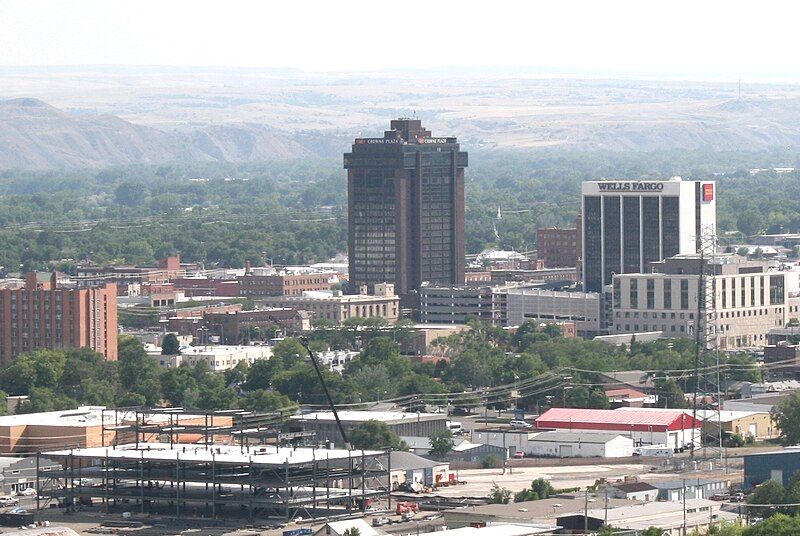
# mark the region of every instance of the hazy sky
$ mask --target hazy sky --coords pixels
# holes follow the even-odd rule
[[[310,70],[362,70],[449,66],[515,66],[636,73],[728,73],[736,75],[771,73],[792,78],[800,72],[797,38],[798,8],[788,1],[620,1],[518,0],[446,1],[442,0],[348,1],[286,1],[74,0],[70,1],[0,0],[0,65],[74,65],[103,64],[289,67]]]

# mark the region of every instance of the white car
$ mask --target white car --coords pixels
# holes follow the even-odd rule
[[[25,496],[32,497],[36,495],[37,493],[35,489],[33,488],[27,488],[23,490],[22,490],[17,493],[18,496]]]
[[[533,425],[523,420],[511,420],[509,424],[512,429],[528,429],[533,428]]]

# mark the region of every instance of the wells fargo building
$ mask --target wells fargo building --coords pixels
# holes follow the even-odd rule
[[[453,137],[434,137],[415,119],[393,119],[383,138],[356,138],[351,152],[344,155],[344,167],[348,170],[349,282],[354,290],[366,284],[371,290],[376,283],[393,282],[404,306],[413,305],[415,293],[424,281],[440,285],[462,285],[464,281],[465,243],[464,228],[464,169],[468,164],[468,153],[460,151],[458,140]]]
[[[582,186],[583,202],[583,281],[585,291],[600,292],[604,285],[610,284],[614,274],[650,273],[651,263],[679,254],[699,253],[702,235],[714,229],[716,223],[715,186],[714,182],[686,181],[676,178],[665,181],[585,181]]]

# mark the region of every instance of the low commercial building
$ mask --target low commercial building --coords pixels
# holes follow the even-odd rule
[[[475,443],[465,440],[454,445],[451,451],[446,456],[451,463],[456,461],[473,463],[482,461],[488,457],[493,456],[500,460],[505,460],[509,457],[507,449],[499,446],[481,443]]]
[[[94,286],[105,283],[112,283],[117,285],[115,289],[122,295],[126,295],[129,285],[136,286],[147,283],[167,283],[173,278],[183,276],[187,268],[195,268],[195,266],[182,264],[179,255],[174,255],[159,260],[156,266],[109,265],[102,266],[83,264],[76,267],[76,279],[79,285]]]
[[[787,275],[766,261],[748,261],[735,255],[718,257],[713,263],[707,261],[705,269],[713,273],[707,279],[716,291],[715,306],[718,347],[722,349],[763,346],[766,342],[766,335],[772,328],[784,326],[789,318]],[[692,337],[698,322],[698,290],[701,258],[696,255],[679,255],[653,264],[653,273],[618,274],[613,276],[613,310],[612,333],[659,331],[670,337]],[[700,320],[710,313],[704,303],[700,303]]]
[[[577,268],[539,268],[530,269],[491,269],[491,283],[495,285],[504,285],[512,283],[526,283],[539,284],[552,287],[570,285],[578,281],[578,272]]]
[[[160,365],[166,368],[176,368],[182,365],[194,366],[203,361],[212,372],[220,372],[235,368],[239,363],[244,362],[250,365],[261,359],[269,359],[272,355],[272,348],[268,346],[241,346],[219,345],[204,345],[202,346],[192,346],[182,349],[180,354],[174,355],[162,355],[156,352],[155,356],[158,360]]]
[[[657,400],[657,396],[647,394],[641,391],[630,388],[610,388],[605,391],[612,409],[623,407],[633,407],[638,408],[655,406]]]
[[[581,457],[589,457],[610,458],[629,457],[633,455],[634,443],[632,438],[616,433],[604,433],[577,431],[556,431],[537,432],[530,436],[527,442],[526,455],[538,457],[556,457],[560,458]]]
[[[132,411],[127,411],[108,409],[103,406],[82,406],[73,410],[69,410],[0,416],[0,454],[5,455],[27,454],[48,449],[64,449],[110,445],[120,442],[135,441],[135,433],[131,424],[135,423],[139,415]],[[205,416],[156,414],[147,416],[148,424],[171,423],[177,425],[194,426],[205,422]],[[192,442],[202,438],[193,433],[178,433],[174,437],[177,442]],[[232,421],[230,415],[214,416],[214,423],[220,426],[230,425]]]
[[[347,364],[357,357],[361,353],[357,351],[339,350],[328,350],[330,351],[317,352],[316,355],[320,364],[327,366],[330,371],[339,373],[343,372]]]
[[[744,455],[744,488],[750,488],[770,480],[776,481],[787,487],[792,476],[800,470],[800,446],[793,446],[774,452],[764,452]]]
[[[730,487],[730,481],[714,480],[699,478],[685,478],[685,479],[657,482],[652,483],[658,490],[658,499],[665,501],[683,501],[685,496],[686,499],[708,499],[714,495],[728,492]]]
[[[611,484],[604,487],[608,492],[610,497],[647,502],[657,500],[659,489],[651,484],[639,481],[630,481]]]
[[[711,526],[723,521],[734,522],[739,518],[736,514],[722,510],[722,502],[700,499],[689,499],[686,503],[653,501],[639,505],[625,506],[611,509],[594,508],[584,512],[578,512],[557,517],[557,523],[566,532],[581,530],[587,525],[590,530],[595,531],[606,525],[618,530],[629,531],[643,531],[650,527],[655,526],[662,530],[663,536],[683,536],[696,531],[701,534],[705,534]]]
[[[270,308],[248,311],[206,312],[203,316],[203,327],[218,336],[222,344],[242,344],[251,341],[266,340],[272,337],[276,328],[292,333],[301,333],[311,329],[310,317],[305,312],[289,308]]]
[[[381,422],[387,425],[392,432],[399,436],[409,436],[428,437],[447,430],[447,415],[438,413],[401,412],[393,411],[339,411],[338,415],[346,433],[361,424],[372,420]],[[341,444],[341,436],[333,413],[328,411],[291,416],[287,426],[293,431],[315,432],[317,440],[330,441],[336,444]]]
[[[635,446],[648,445],[666,445],[670,448],[681,449],[693,444],[700,445],[700,422],[683,412],[676,414],[669,412],[653,411],[645,409],[612,410],[564,408],[551,408],[535,420],[536,427],[540,429],[571,430],[589,430],[599,432],[615,432],[633,439]]]
[[[585,495],[571,497],[562,496],[539,500],[519,502],[507,504],[490,504],[478,506],[467,506],[443,511],[444,524],[450,528],[455,528],[475,526],[485,526],[502,523],[521,524],[533,523],[542,524],[553,524],[561,516],[573,513],[583,515],[587,505]],[[604,497],[592,497],[594,503],[600,502],[604,506],[608,505],[609,513],[612,509],[632,505],[642,506],[643,502],[609,498],[606,504]]]
[[[334,272],[313,270],[309,268],[293,270],[277,270],[269,268],[255,268],[237,278],[239,289],[239,295],[243,297],[257,298],[277,296],[299,296],[308,291],[329,291],[334,283],[338,283],[338,275]]]
[[[791,344],[787,341],[782,341],[775,345],[766,345],[763,349],[763,359],[764,365],[769,366],[770,376],[775,379],[791,379],[795,380],[800,378],[800,345],[796,344]]]
[[[394,490],[403,483],[415,484],[427,487],[444,483],[452,480],[455,476],[450,470],[450,466],[448,462],[437,461],[428,459],[410,452],[398,451],[391,451],[390,470],[391,489]]]
[[[312,320],[317,319],[324,320],[338,324],[352,318],[382,318],[390,322],[398,321],[400,310],[400,298],[395,293],[393,284],[374,284],[374,294],[370,295],[365,293],[352,295],[344,295],[340,291],[320,292],[306,292],[299,296],[285,296],[259,299],[258,303],[260,307],[290,308],[297,310],[308,311],[312,316]]]
[[[578,335],[586,337],[592,337],[603,333],[605,327],[602,321],[602,303],[601,294],[597,293],[569,292],[527,288],[510,288],[505,292],[507,303],[507,326],[518,326],[528,320],[539,322],[572,322],[576,324]]]
[[[34,456],[25,458],[13,457],[0,457],[0,486],[3,495],[14,495],[27,489],[33,489],[36,487],[37,475],[37,458]],[[61,465],[52,460],[40,457],[38,461],[39,468],[43,470],[61,470]]]
[[[737,434],[743,438],[751,437],[758,440],[772,439],[778,436],[779,431],[773,420],[769,411],[735,410],[726,410],[718,411],[703,409],[697,409],[697,417],[702,426],[703,435],[707,437],[717,437],[721,426],[724,436],[729,437]],[[647,411],[670,414],[676,417],[682,414],[692,417],[693,409],[680,409],[648,408]],[[618,411],[629,411],[636,408],[619,407]]]

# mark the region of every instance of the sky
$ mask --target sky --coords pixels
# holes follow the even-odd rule
[[[800,73],[796,28],[800,7],[789,1],[645,0],[632,1],[522,0],[449,0],[341,1],[130,0],[0,0],[0,66],[127,65],[209,66],[301,69],[309,71],[355,71],[418,68],[515,66],[551,70],[654,74],[663,73],[730,74],[734,77],[760,74],[793,78]]]

